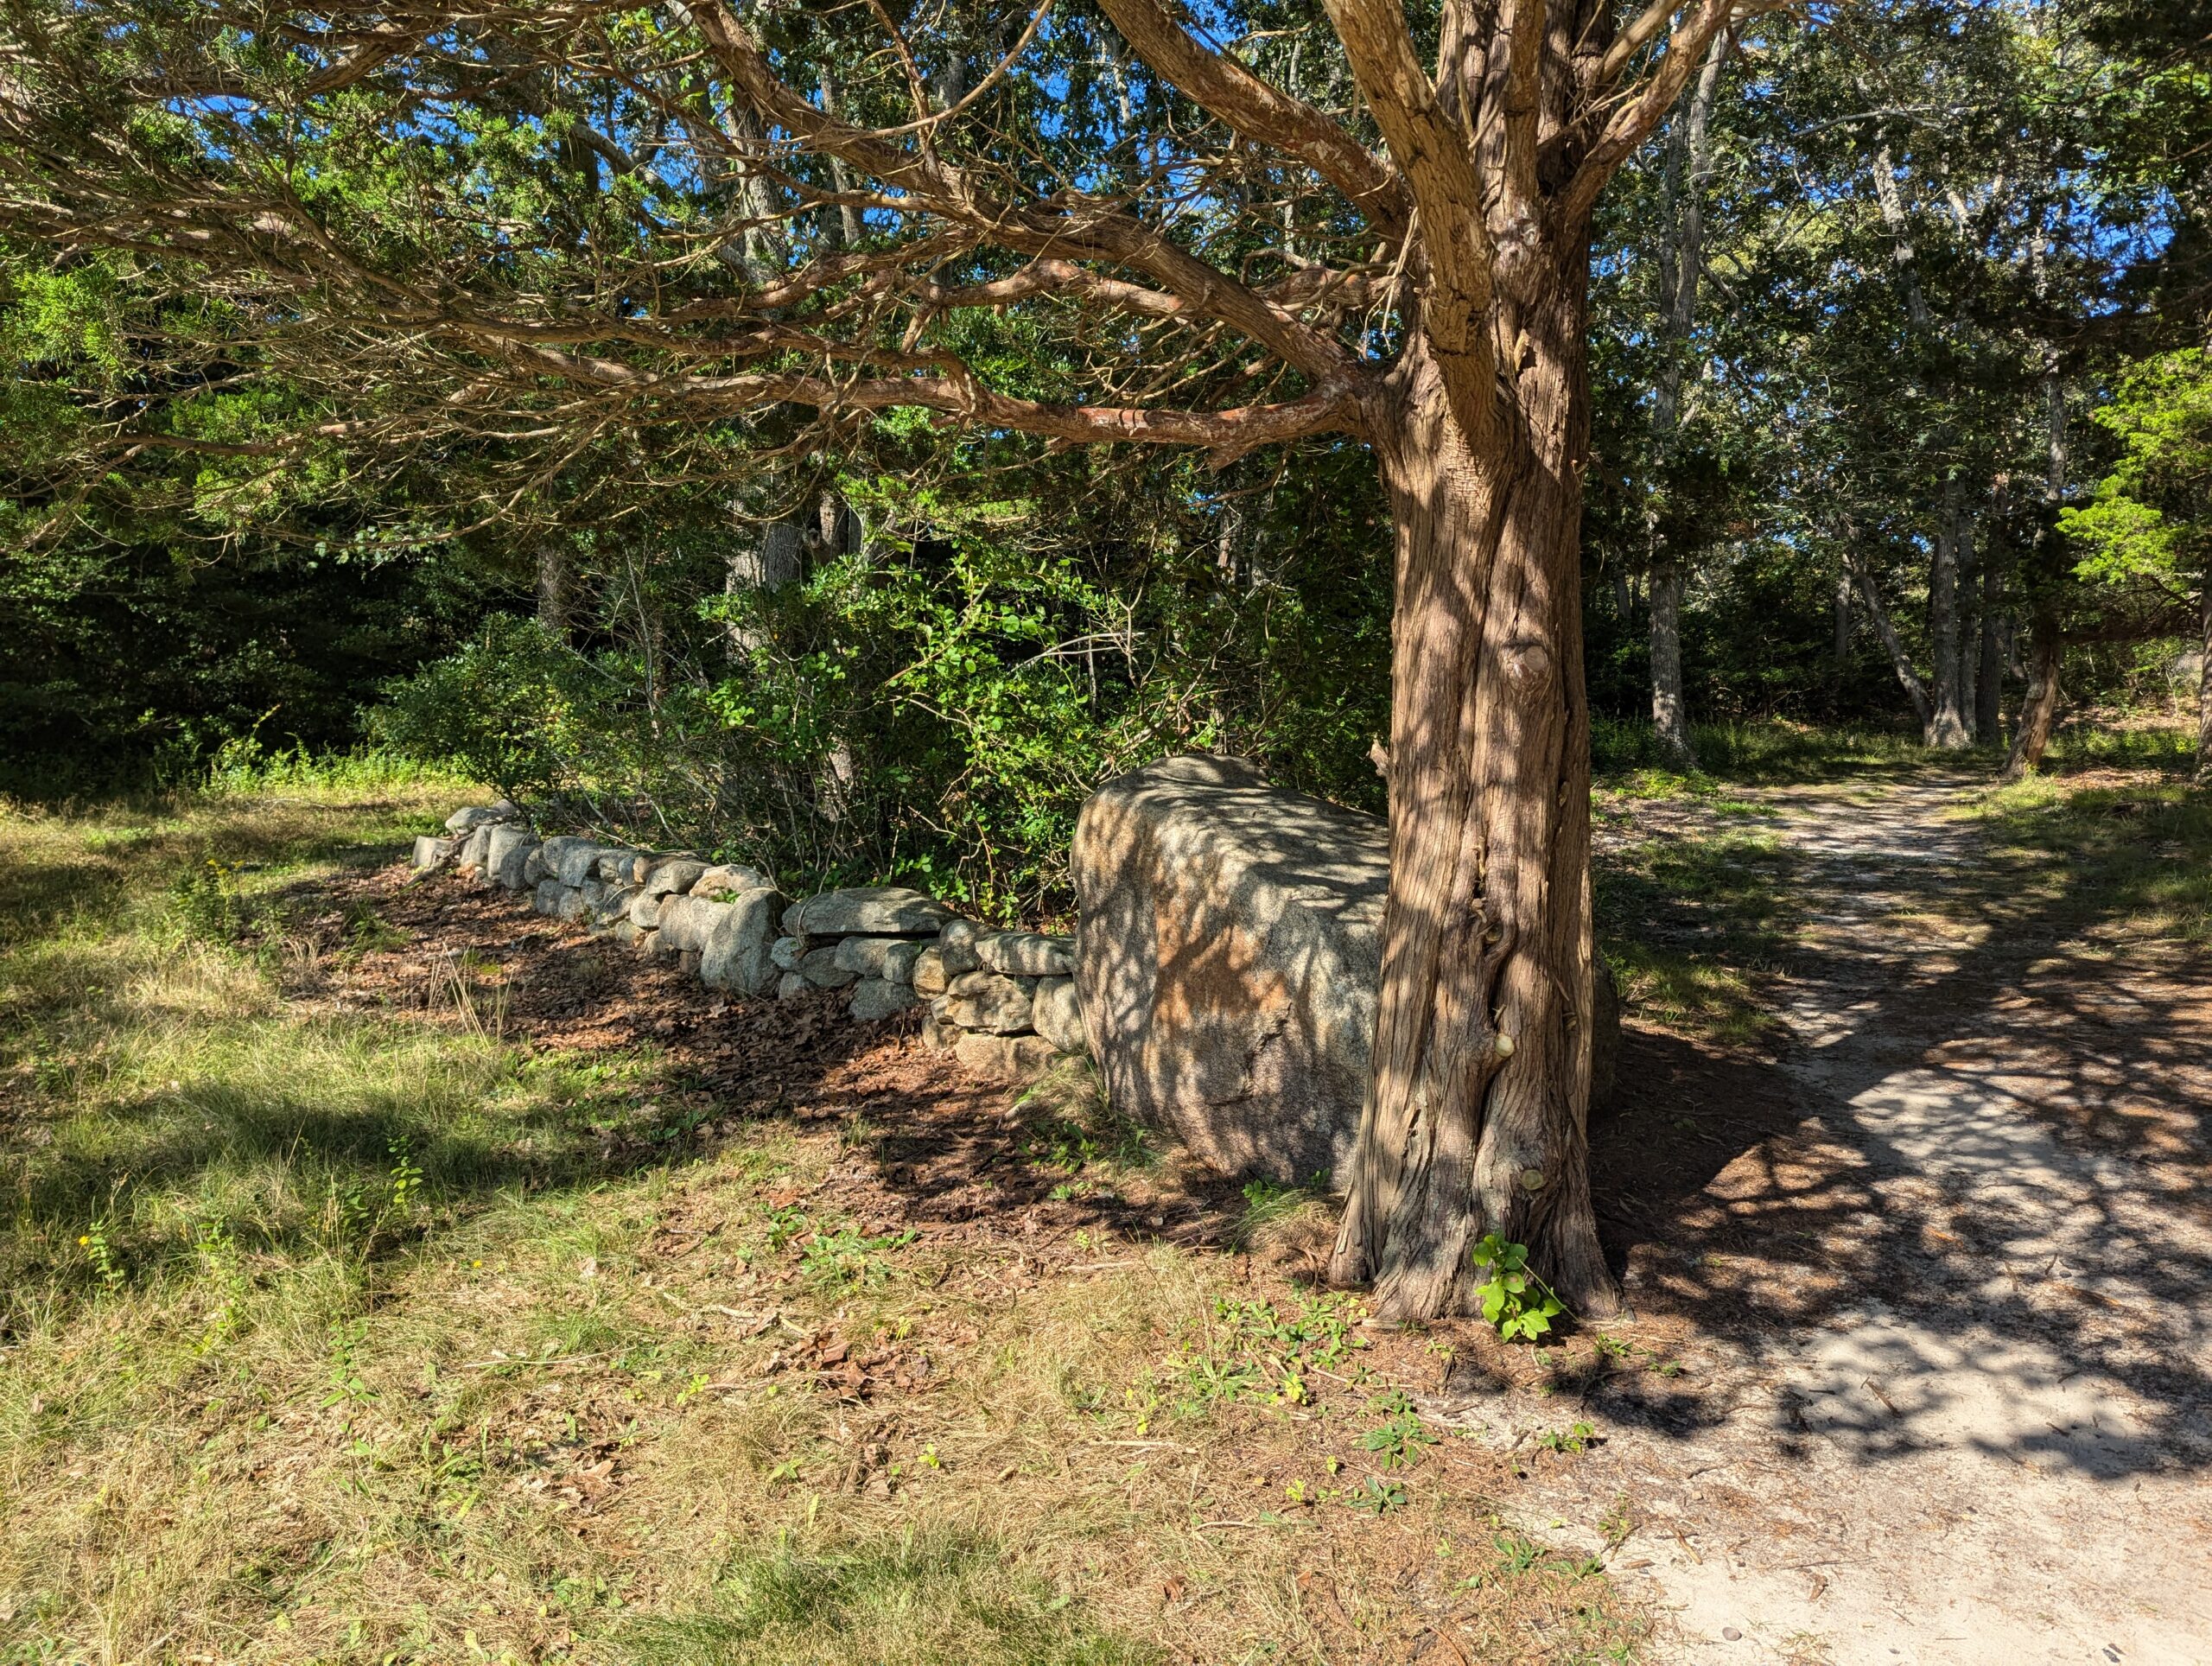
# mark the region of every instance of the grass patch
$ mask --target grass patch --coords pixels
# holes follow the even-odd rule
[[[194,794],[82,813],[15,811],[0,824],[0,1662],[213,1658],[239,1663],[1125,1662],[1342,1658],[1426,1614],[1478,1658],[1624,1659],[1643,1631],[1600,1574],[1557,1561],[1517,1568],[1491,1543],[1490,1505],[1412,1426],[1370,1412],[1352,1303],[1263,1297],[1235,1282],[1232,1259],[1099,1232],[1079,1244],[1084,1268],[1039,1277],[1032,1239],[915,1236],[821,1186],[866,1159],[861,1123],[720,1122],[677,1141],[652,1137],[687,1090],[654,1051],[545,1052],[454,1013],[356,1010],[287,1000],[279,983],[288,896],[397,854],[453,792],[310,787]],[[1072,1073],[1034,1092],[1008,1123],[1008,1158],[1098,1191],[1128,1184],[1158,1160],[1106,1112],[1091,1078]],[[1249,1199],[1262,1238],[1306,1206],[1289,1192]],[[392,928],[365,910],[356,952],[392,951]],[[1328,1567],[1325,1602],[1300,1579]]]
[[[1671,766],[1661,754],[1652,726],[1647,721],[1594,718],[1592,738],[1593,776],[1600,787],[1645,798],[1681,797],[1725,798],[1729,785],[1784,785],[1856,779],[1897,779],[1932,761],[1958,761],[1961,754],[1932,752],[1920,744],[1916,732],[1865,726],[1816,726],[1776,719],[1691,726],[1698,769],[1684,773]]]
[[[935,1526],[804,1551],[791,1542],[736,1555],[714,1580],[706,1605],[688,1612],[646,1618],[620,1630],[613,1639],[626,1658],[648,1666],[804,1666],[855,1661],[1017,1666],[1129,1666],[1163,1660],[1162,1651],[1133,1639],[1107,1633],[1047,1582],[1022,1567],[1019,1549],[998,1536]]]
[[[1798,859],[1772,835],[1726,829],[1643,841],[1611,853],[1595,868],[1596,910],[1602,945],[1627,1004],[1641,1016],[1677,1031],[1725,1043],[1752,1046],[1770,1036],[1776,1021],[1764,1003],[1761,989],[1796,930],[1794,875]]]
[[[2098,926],[2129,936],[2171,938],[2212,944],[2212,792],[2155,776],[2081,785],[2062,773],[2029,779],[1982,795],[1970,812],[1988,831],[1993,881],[2016,906],[2034,906],[2077,927]],[[2183,752],[2180,766],[2193,765],[2193,754]]]

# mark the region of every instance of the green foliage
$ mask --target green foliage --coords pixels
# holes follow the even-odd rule
[[[1440,1437],[1426,1427],[1402,1391],[1395,1391],[1376,1400],[1369,1409],[1384,1416],[1385,1421],[1361,1436],[1361,1448],[1377,1455],[1387,1470],[1412,1466],[1425,1447],[1437,1444]]]
[[[79,1238],[78,1243],[103,1288],[111,1293],[119,1290],[127,1280],[127,1274],[109,1241],[109,1228],[105,1218],[93,1221]]]
[[[1264,1300],[1220,1299],[1202,1337],[1185,1344],[1173,1374],[1176,1410],[1186,1416],[1202,1415],[1214,1401],[1257,1399],[1277,1404],[1303,1404],[1309,1397],[1306,1379],[1311,1371],[1346,1366],[1367,1343],[1351,1331],[1360,1314],[1352,1299],[1325,1294],[1301,1300],[1295,1312],[1285,1313]],[[1157,1400],[1148,1383],[1132,1390],[1130,1402],[1143,1421]]]
[[[2121,450],[2088,505],[2063,509],[2059,526],[2083,551],[2075,573],[2086,582],[2122,587],[2147,586],[2185,593],[2201,583],[2212,563],[2212,353],[2198,347],[2159,356],[2133,366],[2120,378],[2113,399],[2095,412],[2096,422],[2117,438]]]
[[[1050,914],[1067,907],[1063,867],[1077,809],[1101,781],[1173,749],[1211,747],[1264,756],[1285,779],[1371,805],[1379,784],[1363,754],[1383,727],[1380,651],[1388,598],[1370,560],[1372,479],[1319,530],[1295,533],[1296,494],[1268,487],[1270,525],[1240,506],[1236,525],[1178,471],[1088,474],[1084,462],[1032,463],[1020,498],[917,487],[887,474],[849,474],[837,483],[841,533],[827,542],[776,518],[740,537],[808,551],[798,575],[772,586],[734,583],[729,550],[686,529],[648,569],[603,539],[576,542],[574,582],[588,595],[592,629],[557,635],[535,622],[497,616],[462,651],[394,684],[375,723],[378,741],[403,756],[460,768],[530,806],[550,824],[600,826],[647,842],[714,849],[817,883],[902,877],[990,917]],[[1224,537],[1246,552],[1227,575],[1218,561]]]
[[[1300,1186],[1287,1186],[1262,1179],[1246,1182],[1241,1189],[1245,1205],[1231,1235],[1236,1243],[1249,1243],[1252,1237],[1268,1225],[1294,1215],[1318,1194]]]
[[[1566,1429],[1545,1430],[1537,1436],[1537,1443],[1546,1449],[1560,1454],[1580,1454],[1598,1440],[1594,1426],[1586,1421],[1577,1421]]]
[[[211,856],[178,877],[170,888],[168,912],[173,930],[180,936],[223,946],[230,945],[246,927],[250,915],[239,886],[240,865]]]
[[[1390,1514],[1408,1507],[1408,1497],[1406,1488],[1397,1482],[1376,1476],[1368,1476],[1360,1486],[1348,1490],[1344,1495],[1343,1503],[1354,1510],[1377,1517]]]
[[[918,1234],[911,1230],[900,1233],[868,1236],[849,1224],[827,1231],[817,1230],[804,1243],[802,1254],[802,1270],[809,1281],[819,1288],[848,1293],[880,1288],[889,1276],[893,1267],[887,1255],[915,1241]]]
[[[1533,1341],[1551,1331],[1551,1320],[1564,1311],[1562,1304],[1540,1277],[1528,1269],[1528,1247],[1508,1242],[1496,1232],[1486,1233],[1471,1251],[1474,1265],[1489,1275],[1476,1288],[1484,1321],[1495,1326],[1504,1339]]]

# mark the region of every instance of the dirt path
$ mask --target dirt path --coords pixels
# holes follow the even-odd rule
[[[1659,1657],[1681,1662],[2212,1662],[2212,1206],[2205,1184],[2212,1010],[2204,970],[2067,896],[2065,874],[1991,875],[1972,824],[1947,814],[1980,783],[1931,775],[1878,790],[1773,794],[1768,802],[1811,923],[1779,986],[1789,1034],[1765,1088],[1788,1111],[1678,1210],[1671,1243],[1642,1243],[1630,1256],[1628,1339],[1669,1328],[1685,1370],[1669,1383],[1646,1371],[1604,1378],[1583,1396],[1605,1438],[1586,1462],[1542,1481],[1526,1520],[1559,1540],[1608,1510],[1638,1524],[1611,1561],[1623,1578],[1649,1580],[1671,1616]],[[1509,1442],[1529,1438],[1510,1396],[1471,1395],[1457,1409]]]

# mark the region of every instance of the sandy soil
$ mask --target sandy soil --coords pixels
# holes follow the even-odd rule
[[[1655,1652],[1671,1662],[2212,1662],[2212,1193],[2206,1188],[2212,1032],[2205,967],[2047,894],[1988,887],[1970,825],[1945,815],[1976,783],[1926,778],[1874,792],[1776,795],[1777,822],[1813,925],[1777,989],[1791,1038],[1772,1061],[1694,1058],[1660,1038],[1631,1039],[1629,1104],[1592,1134],[1634,1313],[1621,1338],[1665,1337],[1681,1372],[1618,1371],[1584,1381],[1576,1402],[1602,1437],[1584,1463],[1532,1478],[1516,1514],[1568,1542],[1607,1510],[1637,1524],[1609,1557],[1616,1576],[1646,1586],[1669,1615]],[[1565,1415],[1463,1371],[1432,1405],[1510,1447]],[[1684,1121],[1732,1155],[1693,1191],[1667,1163],[1640,1199],[1635,1174]]]

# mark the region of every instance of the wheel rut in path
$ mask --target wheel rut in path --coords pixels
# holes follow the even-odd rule
[[[2212,969],[2178,945],[2132,935],[2054,866],[1991,868],[1976,824],[1953,813],[1986,783],[1946,773],[1874,789],[1765,794],[1805,927],[1777,985],[1788,1037],[1768,1074],[1784,1113],[1628,1256],[1629,1339],[1673,1322],[1681,1376],[1623,1370],[1592,1384],[1582,1401],[1605,1438],[1585,1461],[1542,1471],[1520,1513],[1557,1540],[1606,1515],[1637,1525],[1608,1559],[1618,1578],[1648,1582],[1665,1615],[1656,1657],[1681,1662],[2212,1663],[2212,1197],[2206,1186],[2212,1084]],[[1572,1407],[1515,1414],[1504,1397],[1476,1396],[1456,1408],[1503,1444],[1563,1421]]]

